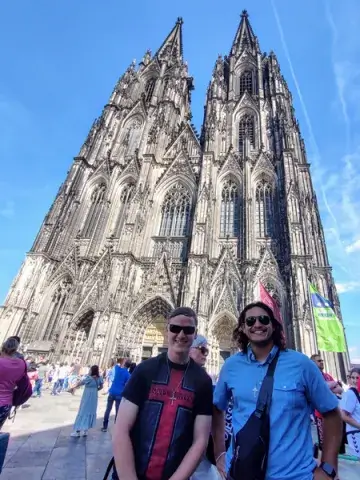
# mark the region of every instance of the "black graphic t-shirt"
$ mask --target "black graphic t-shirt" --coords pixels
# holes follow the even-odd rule
[[[145,361],[136,368],[123,391],[123,397],[139,407],[138,415],[131,433],[137,475],[139,480],[168,480],[178,467],[192,444],[194,422],[197,415],[212,415],[212,381],[205,371],[191,359],[188,367],[168,362],[167,353],[163,354]]]

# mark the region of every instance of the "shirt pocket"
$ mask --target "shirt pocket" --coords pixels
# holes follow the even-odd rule
[[[283,410],[286,411],[292,410],[300,407],[302,403],[302,394],[297,387],[296,383],[292,382],[282,382],[274,385],[273,394],[273,408],[279,411]]]

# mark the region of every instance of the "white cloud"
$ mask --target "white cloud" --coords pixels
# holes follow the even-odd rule
[[[360,290],[360,281],[351,281],[353,282],[336,283],[336,287],[339,294],[341,294],[349,292],[356,291]]]
[[[357,240],[356,240],[352,243],[346,246],[345,251],[346,249],[346,253],[352,253],[358,250],[360,250],[360,239],[359,239]]]
[[[0,206],[0,217],[8,218],[12,218],[14,215],[15,214],[14,203],[13,201],[6,201],[5,204],[6,205]]]
[[[343,154],[341,159],[337,161],[333,168],[336,172],[322,172],[322,179],[328,177],[324,187],[326,197],[329,202],[324,213],[328,210],[332,211],[336,219],[336,224],[327,214],[323,218],[330,260],[336,269],[337,277],[339,281],[337,285],[339,293],[343,293],[360,290],[360,240],[360,136],[358,136],[360,116],[360,68],[358,60],[360,53],[360,38],[357,33],[360,20],[360,11],[357,0],[348,0],[343,8],[339,9],[336,0],[324,0],[326,18],[332,38],[331,51],[332,66],[336,91],[336,99],[339,115],[335,118],[339,119],[343,126],[338,129],[337,147],[343,147]],[[314,179],[317,187],[321,179]]]

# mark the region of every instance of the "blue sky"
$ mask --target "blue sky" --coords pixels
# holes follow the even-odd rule
[[[206,89],[218,53],[228,54],[243,8],[248,9],[251,22],[263,51],[274,50],[293,95],[296,111],[306,143],[326,236],[329,255],[338,287],[351,356],[360,361],[360,322],[357,303],[360,293],[360,38],[360,3],[356,0],[345,0],[341,8],[336,0],[258,0],[217,2],[208,0],[186,1],[140,0],[136,2],[81,0],[64,0],[60,2],[20,0],[16,2],[6,2],[1,6],[0,25],[1,64],[0,87],[0,274],[0,299],[4,298],[26,252],[30,249],[44,216],[82,143],[94,118],[100,114],[118,78],[134,58],[139,61],[147,48],[157,49],[180,15],[184,18],[184,56],[195,79],[193,98],[194,124],[200,128]]]

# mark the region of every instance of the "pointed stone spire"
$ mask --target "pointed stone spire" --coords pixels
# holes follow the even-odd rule
[[[183,50],[182,31],[183,19],[179,16],[175,25],[159,49],[156,53],[156,55],[160,60],[164,59],[176,59],[182,61]]]
[[[240,55],[246,48],[250,50],[254,55],[256,53],[259,47],[257,39],[250,24],[247,11],[243,10],[240,23],[234,39],[231,51],[231,55]]]

